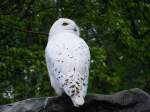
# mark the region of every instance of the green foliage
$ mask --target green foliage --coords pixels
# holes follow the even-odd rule
[[[34,32],[49,32],[49,29],[60,13],[64,17],[70,18],[76,21],[76,23],[80,26],[81,32],[81,37],[87,42],[90,47],[91,55],[91,62],[88,92],[100,93],[101,94],[112,93],[121,90],[136,87],[143,89],[148,92],[150,92],[150,55],[150,19],[150,3],[143,0],[123,0],[125,1],[115,0],[108,1],[104,0],[58,0],[60,3],[56,5],[54,1],[50,0],[2,0],[0,6],[0,104],[4,104],[17,101],[28,98],[33,97],[50,96],[55,94],[53,90],[50,86],[44,55],[44,51],[47,41],[47,36],[43,35],[39,33],[35,34]],[[57,11],[60,7],[61,12]]]

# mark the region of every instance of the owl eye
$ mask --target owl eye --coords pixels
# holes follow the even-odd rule
[[[69,24],[65,22],[61,24],[64,26],[67,26]]]

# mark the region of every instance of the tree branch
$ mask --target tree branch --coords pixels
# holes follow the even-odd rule
[[[30,31],[23,29],[21,29],[17,27],[4,24],[2,24],[2,26],[6,26],[7,28],[14,29],[14,30],[26,33],[29,33],[37,35],[43,35],[48,36],[48,33],[44,32],[40,32]]]
[[[35,34],[48,36],[48,33],[44,32],[38,32],[30,31],[22,29],[17,28],[15,27],[11,27],[14,29],[18,31],[24,32],[27,33]]]

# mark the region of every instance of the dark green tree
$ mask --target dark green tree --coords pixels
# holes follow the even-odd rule
[[[0,104],[8,103],[32,97],[50,96],[55,94],[53,90],[50,86],[44,55],[44,51],[47,41],[48,33],[51,26],[56,19],[60,17],[66,17],[74,20],[80,26],[81,36],[89,45],[91,53],[91,63],[88,92],[95,92],[105,94],[114,92],[125,89],[136,87],[143,89],[148,92],[150,92],[150,40],[150,2],[146,0],[96,0],[35,0],[0,0],[0,71]]]

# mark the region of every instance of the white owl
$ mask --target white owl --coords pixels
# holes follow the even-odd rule
[[[49,35],[48,42],[45,50],[45,54],[48,71],[51,82],[51,86],[53,87],[55,91],[58,95],[63,95],[61,94],[66,93],[71,99],[74,105],[74,106],[78,107],[84,104],[84,98],[87,92],[88,82],[89,73],[90,57],[90,52],[88,47],[84,40],[80,38],[79,29],[75,22],[69,19],[65,18],[60,18],[53,24],[50,30]]]

